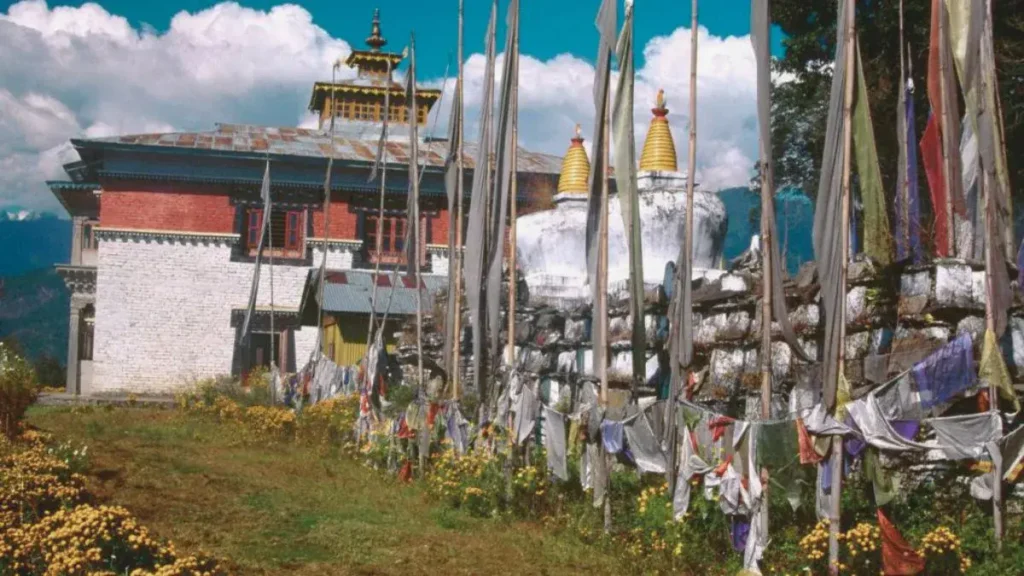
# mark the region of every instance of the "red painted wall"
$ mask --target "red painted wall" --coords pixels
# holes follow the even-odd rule
[[[349,209],[348,202],[332,197],[330,209],[329,238],[333,240],[340,239],[352,240],[357,239],[359,217],[358,213]],[[312,212],[313,222],[313,237],[324,238],[324,216],[322,208]]]
[[[226,194],[214,194],[201,190],[195,192],[179,189],[175,190],[143,191],[105,188],[100,198],[100,227],[181,231],[209,233],[235,233],[235,210]]]

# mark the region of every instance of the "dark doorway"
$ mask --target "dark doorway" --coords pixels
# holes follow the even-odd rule
[[[253,333],[250,335],[249,352],[249,360],[248,365],[250,370],[257,367],[262,366],[269,369],[272,357],[270,333]]]

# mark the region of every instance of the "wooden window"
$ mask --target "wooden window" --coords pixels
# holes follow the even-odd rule
[[[369,260],[374,263],[378,261],[385,264],[406,264],[405,245],[405,237],[407,222],[405,217],[399,216],[385,216],[381,221],[377,214],[368,214],[365,219],[363,240],[366,252],[369,256]],[[381,229],[380,251],[377,250],[377,231],[378,221]]]
[[[305,213],[301,210],[275,209],[271,211],[269,228],[263,239],[263,246],[265,253],[269,250],[275,257],[292,258],[302,258],[304,254],[305,226]],[[247,211],[247,229],[246,246],[250,256],[256,256],[259,245],[259,237],[262,226],[263,210],[254,208]]]

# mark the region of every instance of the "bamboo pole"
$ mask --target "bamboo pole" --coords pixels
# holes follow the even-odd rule
[[[509,235],[509,254],[508,325],[507,360],[508,366],[512,367],[514,362],[516,307],[516,296],[517,237],[516,226],[517,213],[518,175],[517,159],[518,153],[518,86],[512,86],[511,90],[512,100],[512,154],[509,178],[510,178]]]
[[[843,246],[839,280],[842,301],[838,308],[838,321],[840,326],[839,352],[838,357],[839,377],[843,378],[845,351],[846,323],[846,287],[850,240],[849,236],[851,151],[852,129],[851,121],[853,97],[855,60],[855,7],[854,0],[846,0],[847,37],[845,38],[846,48],[846,71],[843,117],[843,155],[841,241]],[[835,575],[839,573],[839,546],[838,537],[840,532],[841,508],[843,442],[841,436],[833,436],[831,465],[831,504],[829,528],[829,574]]]
[[[948,257],[957,257],[955,237],[955,224],[953,212],[952,189],[952,160],[950,148],[949,125],[949,112],[950,104],[947,84],[948,60],[946,14],[944,8],[944,1],[939,1],[939,38],[938,42],[940,70],[940,90],[942,133],[943,174],[945,185],[945,202],[947,233],[947,241]]]
[[[901,231],[902,240],[908,255],[912,252],[910,246],[909,195],[909,175],[908,146],[912,145],[907,140],[906,127],[902,125],[897,128],[902,132],[902,136],[898,135],[898,141],[902,147],[899,151],[904,163],[904,172],[898,175],[899,181],[899,191],[902,201],[901,218],[904,224]],[[904,19],[903,0],[900,0],[899,5],[900,80],[900,92],[899,105],[904,109],[899,112],[905,114],[906,74],[905,65],[906,61],[904,39]]]
[[[761,223],[762,281],[762,316],[761,325],[762,331],[761,354],[761,417],[765,422],[771,418],[771,396],[772,374],[771,350],[772,290],[773,273],[772,264],[773,253],[772,248],[774,240],[769,224],[769,219],[774,209],[772,198],[773,190],[773,168],[767,154],[767,142],[762,141],[760,145],[761,167]],[[768,534],[769,518],[767,469],[763,466],[760,471],[763,483],[763,490],[760,518],[763,534]]]
[[[984,203],[985,225],[984,255],[985,259],[986,297],[985,308],[986,330],[995,334],[995,311],[993,310],[994,290],[992,276],[994,267],[998,265],[991,241],[994,235],[1002,232],[992,228],[997,224],[991,218],[992,202],[991,198],[994,187],[990,174],[994,166],[982,166],[982,177],[980,181]],[[992,498],[994,533],[997,550],[1002,550],[1003,521],[1002,512],[1002,470],[1000,465],[993,459],[993,494]],[[987,41],[991,39],[991,2],[986,0],[984,29],[986,40],[983,40],[981,49],[982,71],[988,68],[990,54],[987,50]],[[998,414],[998,392],[994,382],[988,381],[989,410],[993,414]],[[989,78],[982,72],[981,76],[981,91],[980,106],[987,107],[989,103],[987,98]],[[989,110],[990,116],[999,110]],[[980,154],[978,158],[979,164],[981,160]]]
[[[456,235],[454,254],[449,255],[450,260],[454,265],[455,280],[454,285],[455,294],[449,294],[449,298],[455,298],[455,313],[453,330],[452,351],[453,356],[451,380],[452,384],[452,399],[458,401],[460,397],[459,392],[461,341],[461,321],[462,309],[461,304],[462,264],[463,204],[464,168],[463,157],[464,149],[463,128],[464,104],[463,100],[464,82],[463,55],[464,13],[464,0],[459,0],[458,23],[458,62],[457,99],[459,103],[459,115],[457,133],[457,182],[456,186],[457,202]]]
[[[367,338],[367,351],[373,343],[374,334],[376,330],[376,301],[378,285],[377,278],[380,274],[385,198],[388,149],[387,144],[388,137],[387,126],[382,127],[385,144],[383,148],[381,178],[379,198],[379,205],[376,222],[375,241],[375,251],[376,255],[374,267],[374,278],[371,290],[371,310]],[[387,94],[385,100],[385,108],[384,125],[389,124],[390,116],[390,100]],[[391,60],[387,60],[387,81],[391,83],[392,69]],[[327,250],[326,239],[326,223],[325,226],[325,255]],[[382,321],[381,330],[385,327]]]
[[[601,196],[597,280],[598,284],[597,305],[592,318],[592,324],[599,324],[600,335],[599,344],[602,348],[601,361],[597,366],[598,376],[600,380],[600,401],[603,413],[607,412],[609,387],[607,365],[608,306],[607,302],[608,282],[608,249],[609,213],[608,206],[609,200],[608,175],[606,170],[605,173],[597,175],[601,180]],[[610,533],[612,524],[611,505],[611,460],[602,445],[601,456],[605,471],[604,478],[606,485],[603,507],[605,532]],[[605,117],[603,148],[595,153],[601,154],[602,161],[599,166],[606,167],[609,153],[610,126],[610,98],[606,98],[603,113]],[[593,354],[598,357],[596,349]]]

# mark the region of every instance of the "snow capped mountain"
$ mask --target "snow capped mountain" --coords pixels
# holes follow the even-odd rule
[[[0,209],[0,222],[10,222],[31,221],[56,218],[56,215],[48,212],[40,212],[22,209],[15,207],[12,208]]]

